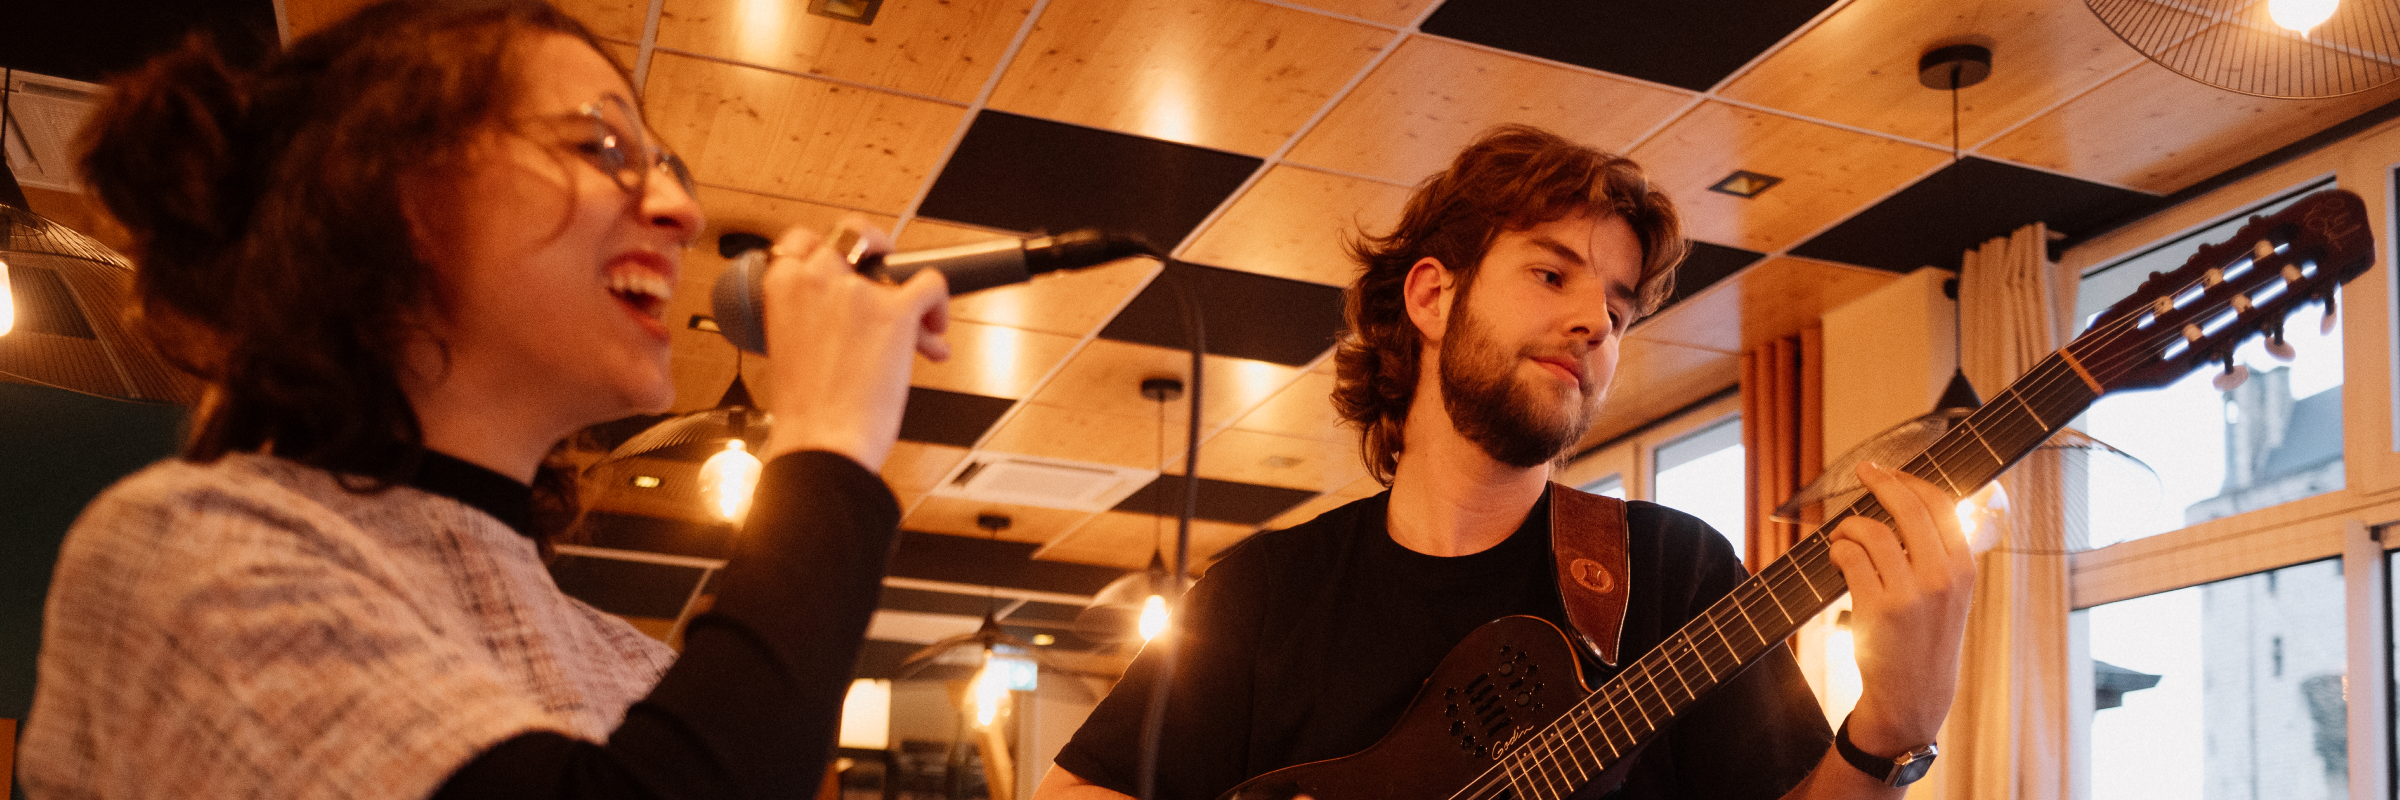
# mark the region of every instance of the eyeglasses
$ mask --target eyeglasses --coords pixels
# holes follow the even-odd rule
[[[648,176],[662,166],[674,177],[687,197],[697,199],[695,182],[684,162],[675,154],[651,139],[648,129],[630,102],[621,96],[611,93],[580,107],[569,116],[591,126],[586,136],[573,142],[575,151],[610,177],[625,191],[639,198],[646,192]]]

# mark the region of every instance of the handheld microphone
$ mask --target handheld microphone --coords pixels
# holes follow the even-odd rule
[[[1137,236],[1083,229],[1052,236],[1000,240],[932,250],[867,256],[856,267],[863,276],[902,283],[923,269],[934,269],[944,274],[951,296],[1030,280],[1032,276],[1063,269],[1083,268],[1137,255],[1159,256],[1145,240]],[[716,321],[724,337],[746,352],[766,355],[763,325],[763,282],[769,261],[766,248],[754,248],[736,257],[714,284],[711,298]]]

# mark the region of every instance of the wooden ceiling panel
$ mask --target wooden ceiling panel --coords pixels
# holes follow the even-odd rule
[[[1357,432],[1344,424],[1332,405],[1331,396],[1335,381],[1332,375],[1311,370],[1239,420],[1234,426],[1244,430],[1332,441],[1355,443]]]
[[[340,20],[361,9],[373,4],[375,0],[285,0],[278,4],[291,39],[296,39],[313,33]]]
[[[2249,96],[2213,88],[2151,63],[2144,63],[1981,148],[1982,153],[2095,180],[2156,193],[2170,193],[2400,97],[2400,82],[2357,94],[2321,100],[2288,100]]]
[[[1124,259],[1101,266],[1073,271],[1053,272],[1023,284],[986,290],[953,298],[951,308],[953,318],[1074,336],[1086,336],[1106,323],[1162,270],[1161,261],[1145,257]]]
[[[1633,151],[1654,184],[1663,187],[1679,205],[1686,234],[1696,239],[1770,253],[1788,247],[1945,163],[1947,152],[1722,103],[1708,101]],[[1752,199],[1707,190],[1738,169],[1782,178],[1782,182]]]
[[[806,13],[806,3],[745,0],[665,0],[657,33],[659,47],[855,82],[965,103],[974,100],[1032,7],[1032,0],[888,0],[878,11],[872,27]]]
[[[1391,32],[1326,16],[1243,0],[1058,0],[1050,4],[990,100],[993,109],[1239,153],[1263,155],[1277,150],[1392,38]]]
[[[602,50],[615,62],[629,73],[633,70],[637,62],[639,54],[638,46],[622,42],[604,40]]]
[[[1961,138],[1969,147],[2068,98],[2073,94],[2142,59],[2080,4],[2033,0],[1997,0],[1982,4],[1928,3],[1917,0],[1856,0],[1775,53],[1720,91],[1728,98],[1946,146],[1952,132],[1949,93],[1925,88],[1917,79],[1918,58],[1937,45],[1976,41],[1993,48],[1995,67],[1988,81],[1959,92]]]
[[[901,440],[896,442],[880,474],[888,484],[896,490],[923,492],[930,491],[962,461],[969,451],[963,448]]]
[[[883,213],[899,214],[915,197],[919,187],[939,167],[945,150],[965,111],[955,106],[768,71],[667,53],[655,55],[644,91],[653,126],[685,156],[698,180],[734,188]]]
[[[1161,262],[1147,258],[1130,258],[1091,268],[1049,273],[1027,283],[985,290],[951,298],[951,318],[1077,337],[1087,336],[1109,320],[1161,271]],[[897,241],[898,250],[911,251],[982,242],[1010,234],[919,217],[909,223]]]
[[[1572,452],[1599,445],[1739,383],[1739,354],[1633,338],[1625,341],[1616,376],[1603,407]]]
[[[995,397],[1022,398],[1080,344],[1079,338],[953,319],[945,337],[952,350],[949,360],[939,363],[916,355],[911,385]]]
[[[1349,237],[1361,231],[1383,233],[1396,224],[1411,190],[1398,185],[1341,176],[1280,164],[1255,183],[1206,229],[1181,257],[1187,261],[1330,285],[1347,287],[1357,272],[1343,245]]]
[[[638,42],[642,36],[650,3],[646,0],[552,0],[552,4],[582,22],[600,37],[626,42]],[[627,66],[631,67],[632,61],[626,61]]]
[[[1689,93],[1423,36],[1412,36],[1300,141],[1289,157],[1294,162],[1410,186],[1445,167],[1462,147],[1493,125],[1510,122],[1537,125],[1606,151],[1621,152],[1690,103]]]
[[[1039,543],[1050,541],[1082,524],[1092,516],[1093,512],[1067,510],[969,500],[955,497],[925,496],[903,518],[901,525],[906,530],[953,535],[972,538],[995,538],[994,534],[978,527],[978,517],[989,514],[1009,517],[1011,525],[997,533],[996,538],[1007,541]]]
[[[1436,0],[1292,0],[1293,4],[1311,7],[1391,26],[1403,26],[1415,20]]]
[[[1160,412],[1159,404],[1140,395],[1140,381],[1154,377],[1174,377],[1189,382],[1190,354],[1184,351],[1098,338],[1076,355],[1055,377],[1032,397],[1033,402],[1053,406],[1077,408],[1154,421]],[[1202,422],[1211,427],[1246,413],[1289,385],[1301,373],[1299,369],[1261,361],[1209,355],[1204,358]],[[1164,403],[1165,420],[1171,431],[1180,431],[1187,417],[1188,400]]]
[[[1180,435],[1181,428],[1167,429],[1163,437],[1156,415],[1122,415],[1079,408],[1022,403],[981,446],[986,450],[1042,457],[1156,470],[1163,462],[1181,460],[1186,439]]]
[[[1111,511],[1102,513],[1035,552],[1036,559],[1082,563],[1136,570],[1146,568],[1154,552],[1173,549],[1179,521],[1175,519],[1131,512]],[[1196,573],[1228,547],[1246,539],[1257,531],[1254,527],[1197,519],[1192,522],[1190,558]],[[1172,551],[1164,554],[1172,562]]]
[[[1793,335],[1815,323],[1822,314],[1899,278],[1896,273],[1800,258],[1780,257],[1743,271],[1643,323],[1632,335],[1642,340],[1737,353],[1770,339]]]
[[[1004,231],[916,216],[900,233],[895,240],[896,248],[901,251],[933,249],[986,242],[998,238],[1025,238],[1022,232]]]
[[[1204,441],[1200,450],[1199,473],[1203,478],[1300,489],[1313,492],[1334,491],[1365,476],[1356,442],[1294,437],[1230,428]],[[1170,471],[1181,475],[1181,461]]]

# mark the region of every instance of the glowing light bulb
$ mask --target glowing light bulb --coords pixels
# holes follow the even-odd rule
[[[1001,672],[1004,667],[988,647],[984,654],[984,664],[973,680],[969,690],[975,705],[975,713],[978,727],[989,727],[996,718],[1009,692],[1009,681]]]
[[[0,335],[5,335],[12,330],[15,317],[13,295],[6,262],[0,259]]]
[[[1144,601],[1139,621],[1139,631],[1142,638],[1147,642],[1166,630],[1170,617],[1164,598],[1154,593]]]
[[[2315,27],[2330,18],[2338,6],[2338,0],[2268,0],[2268,14],[2276,24],[2305,36]]]
[[[760,461],[746,451],[745,443],[738,438],[726,443],[726,449],[712,456],[702,465],[699,475],[701,497],[708,509],[727,521],[738,525],[745,518],[762,469]]]

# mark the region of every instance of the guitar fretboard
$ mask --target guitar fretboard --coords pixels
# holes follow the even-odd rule
[[[1891,518],[1871,494],[1856,501],[1640,658],[1545,729],[1524,732],[1505,744],[1498,768],[1521,800],[1562,799],[1627,754],[1685,708],[1813,618],[1847,590],[1845,579],[1829,557],[1828,534],[1842,521],[1855,515],[1891,524]],[[2076,344],[2051,355],[1900,468],[1949,492],[1954,499],[1974,492],[2043,442],[2098,397],[2092,365],[2078,361]]]

